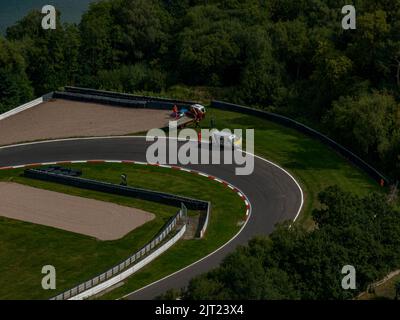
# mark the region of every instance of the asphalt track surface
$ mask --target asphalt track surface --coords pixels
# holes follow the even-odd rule
[[[277,223],[296,219],[303,205],[303,194],[297,182],[285,171],[272,163],[255,156],[254,163],[254,172],[248,176],[239,176],[235,174],[235,167],[231,165],[177,165],[190,169],[201,171],[231,183],[242,191],[247,197],[251,205],[251,214],[247,223],[236,237],[223,247],[200,261],[172,275],[130,294],[125,298],[134,300],[152,299],[170,289],[185,287],[191,278],[217,267],[224,257],[239,245],[244,245],[253,237],[259,235],[267,235],[271,233]],[[60,161],[89,160],[121,160],[146,161],[146,151],[149,144],[143,137],[116,137],[112,138],[76,139],[45,142],[5,147],[0,148],[0,167],[37,163]]]

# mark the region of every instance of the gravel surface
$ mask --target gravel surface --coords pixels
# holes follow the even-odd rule
[[[40,104],[37,106],[0,121],[0,145],[7,145],[24,142],[28,142],[41,140],[80,137],[120,135],[125,135],[133,133],[146,132],[151,129],[166,127],[169,121],[174,120],[170,117],[171,111],[165,110],[139,109],[121,107],[57,99]]]
[[[0,193],[1,197],[0,206],[0,216],[22,221],[43,225],[89,236],[94,237],[100,240],[116,240],[122,238],[131,231],[151,220],[155,218],[153,214],[134,208],[122,206],[116,204],[59,193],[31,187],[15,183],[0,182]]]

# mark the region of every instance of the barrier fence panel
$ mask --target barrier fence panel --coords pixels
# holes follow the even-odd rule
[[[183,204],[181,208],[174,217],[170,219],[161,232],[157,236],[141,249],[130,257],[119,264],[115,266],[103,273],[95,277],[90,280],[83,283],[51,299],[53,300],[66,299],[70,299],[86,290],[91,288],[99,284],[108,280],[117,274],[121,272],[126,269],[139,259],[150,254],[157,246],[160,243],[171,233],[174,228],[171,226],[176,226],[178,220],[180,220],[182,216],[182,211],[187,209]]]
[[[181,239],[181,238],[186,231],[186,223],[180,229],[174,236],[161,246],[155,250],[139,263],[126,270],[115,277],[105,282],[78,295],[71,298],[73,300],[79,300],[84,299],[99,293],[123,280],[127,278],[140,269],[152,261],[160,255],[167,250],[174,244]]]

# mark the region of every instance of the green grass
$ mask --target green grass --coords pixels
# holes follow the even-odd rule
[[[318,207],[318,194],[325,188],[332,185],[337,185],[358,195],[363,195],[369,192],[382,190],[376,182],[358,168],[354,166],[334,151],[316,140],[306,136],[293,129],[287,128],[257,117],[208,108],[207,118],[203,124],[204,128],[209,126],[211,117],[215,119],[216,126],[220,129],[226,128],[233,129],[255,129],[255,153],[281,166],[290,172],[300,184],[305,194],[305,205],[301,216],[298,221],[308,227],[313,225],[311,217],[312,210]]]
[[[4,218],[0,218],[0,299],[43,299],[48,298],[94,276],[129,256],[151,239],[178,209],[145,201],[95,192],[29,179],[19,176],[22,170],[0,171],[0,181],[12,181],[38,187],[80,196],[109,201],[146,210],[156,214],[156,219],[135,230],[120,240],[112,241],[101,241],[88,237],[56,229]],[[179,248],[178,259],[173,255],[165,254],[165,259],[170,261],[164,270],[179,269],[181,265],[191,263],[193,256],[197,258],[206,254],[230,239],[238,230],[237,223],[243,218],[245,210],[243,202],[235,193],[218,183],[190,173],[161,168],[137,165],[111,164],[92,164],[82,165],[76,164],[67,167],[83,169],[85,177],[118,183],[121,172],[128,174],[129,185],[178,194],[213,201],[213,210],[210,227],[204,241],[194,240],[181,241],[174,249]],[[45,291],[41,289],[41,267],[48,264],[55,265],[57,272],[57,292]],[[153,274],[151,280],[159,274]],[[192,255],[195,249],[196,254]]]

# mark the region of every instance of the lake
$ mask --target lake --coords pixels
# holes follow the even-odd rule
[[[6,28],[22,18],[31,10],[34,9],[41,10],[44,5],[48,4],[52,5],[61,12],[61,18],[63,22],[79,22],[81,17],[82,13],[88,9],[89,3],[94,0],[30,0],[0,0],[0,34],[4,34]]]

